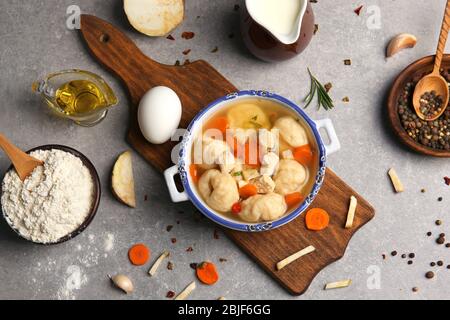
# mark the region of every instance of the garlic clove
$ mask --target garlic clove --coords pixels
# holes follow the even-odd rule
[[[390,42],[387,49],[386,56],[387,57],[391,57],[400,51],[406,48],[414,48],[417,42],[417,39],[413,34],[402,33],[393,38]]]
[[[127,294],[129,294],[133,292],[134,288],[132,281],[127,276],[123,275],[117,275],[113,277],[109,276],[108,276],[116,287],[119,289],[120,289]]]

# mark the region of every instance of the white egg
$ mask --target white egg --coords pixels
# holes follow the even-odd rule
[[[168,141],[173,135],[180,124],[182,113],[182,106],[181,101],[176,92],[169,88],[162,86],[158,86],[148,91],[143,97],[140,102],[138,112],[138,120],[141,131],[145,138],[150,142],[154,144],[162,144]]]

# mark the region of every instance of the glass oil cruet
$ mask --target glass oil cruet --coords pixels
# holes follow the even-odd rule
[[[43,80],[39,80],[33,83],[32,87],[33,91],[41,95],[53,113],[63,118],[69,119],[81,126],[90,127],[100,123],[106,116],[109,108],[118,104],[118,100],[113,91],[103,79],[99,76],[90,72],[81,70],[66,70],[56,73],[50,74]]]

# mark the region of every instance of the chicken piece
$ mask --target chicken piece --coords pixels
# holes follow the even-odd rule
[[[278,129],[274,129],[270,131],[266,129],[260,129],[258,133],[260,150],[263,154],[267,154],[268,152],[276,150],[277,148],[278,143],[279,139],[279,131]]]
[[[222,173],[229,173],[235,168],[236,164],[236,160],[233,155],[230,151],[226,151],[220,156],[216,159],[216,163],[219,164]]]
[[[225,141],[213,139],[209,137],[203,137],[202,156],[203,154],[202,162],[199,166],[204,170],[208,170],[220,166],[222,172],[229,173],[233,168],[235,163],[235,159],[228,144]]]
[[[262,165],[260,171],[262,175],[272,176],[275,172],[279,163],[279,159],[278,155],[273,152],[270,152],[263,156]]]
[[[278,169],[275,174],[273,178],[275,182],[275,192],[280,194],[284,196],[296,192],[300,192],[307,182],[308,172],[303,165],[294,160],[284,159],[280,161]]]
[[[233,205],[238,202],[240,197],[236,183],[231,175],[222,173],[219,170],[213,169],[205,172],[201,177],[198,184],[199,192],[205,202],[213,209],[223,213],[230,212]]]
[[[274,191],[275,187],[275,183],[270,176],[264,175],[261,176],[250,181],[250,183],[256,186],[258,194],[264,194],[271,193]]]
[[[287,210],[287,206],[285,202],[284,197],[278,194],[274,193],[270,193],[265,195],[256,195],[242,202],[242,210],[240,216],[244,221],[248,222],[271,221],[275,220],[284,215]]]
[[[243,170],[243,176],[244,180],[249,181],[252,179],[256,178],[261,175],[260,174],[257,169],[247,169]]]
[[[236,182],[242,181],[243,179],[243,165],[241,160],[237,158],[233,168],[230,173]]]
[[[274,128],[279,129],[280,135],[290,146],[296,148],[308,144],[308,140],[306,131],[304,127],[297,121],[293,117],[288,116],[282,117],[278,119],[275,123]]]

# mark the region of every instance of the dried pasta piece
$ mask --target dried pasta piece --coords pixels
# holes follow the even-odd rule
[[[353,196],[351,196],[350,201],[347,217],[345,228],[348,229],[352,228],[356,209],[357,205],[357,198]]]
[[[401,182],[395,170],[396,169],[391,168],[388,173],[388,175],[389,175],[395,190],[398,193],[403,192],[404,190],[403,184]]]
[[[352,282],[349,278],[348,280],[346,280],[330,283],[326,284],[326,285],[324,289],[327,290],[343,288],[349,287]]]
[[[314,246],[310,246],[296,253],[277,263],[277,269],[278,271],[282,269],[291,263],[308,254],[314,251],[316,251],[315,250]]]
[[[185,300],[196,288],[196,284],[197,283],[193,282],[187,286],[174,300]]]
[[[165,251],[155,262],[151,268],[148,273],[149,273],[150,276],[154,276],[157,270],[161,264],[164,259],[168,257],[169,257],[170,253],[167,251]]]

